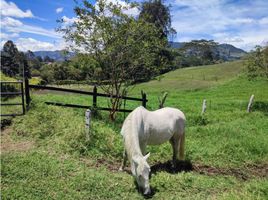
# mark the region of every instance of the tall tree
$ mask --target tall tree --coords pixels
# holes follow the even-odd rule
[[[171,19],[170,10],[168,6],[164,5],[163,1],[161,0],[148,0],[150,1],[143,2],[141,5],[141,11],[139,17],[139,18],[144,20],[149,23],[154,24],[155,26],[158,30],[159,34],[159,38],[165,40],[166,42],[162,49],[159,52],[154,62],[157,67],[161,72],[162,73],[169,71],[173,68],[174,68],[174,62],[173,62],[175,58],[173,50],[169,48],[169,46],[168,42],[169,36],[172,36],[176,34],[176,30],[171,26]]]
[[[28,64],[27,58],[23,52],[19,52],[15,44],[10,40],[6,42],[3,47],[3,51],[1,53],[1,69],[3,73],[9,76],[15,77],[16,76],[21,76],[25,75],[24,72],[27,71],[26,76],[31,77],[30,68],[30,67]]]
[[[3,49],[3,50],[1,53],[1,69],[3,73],[9,76],[14,76],[19,73],[19,66],[20,68],[18,61],[19,56],[19,52],[15,44],[10,40],[9,40],[4,44]]]
[[[158,31],[152,23],[148,23],[143,19],[137,19],[124,13],[125,11],[136,6],[132,4],[124,4],[115,3],[105,0],[97,0],[95,4],[85,1],[82,6],[78,6],[74,9],[78,19],[73,24],[68,26],[62,21],[62,25],[58,30],[64,33],[65,40],[70,41],[74,50],[86,53],[92,57],[97,63],[93,70],[92,79],[98,81],[103,90],[111,96],[115,96],[115,98],[111,98],[109,105],[111,108],[110,119],[115,120],[116,111],[120,106],[122,102],[122,96],[124,96],[130,85],[137,79],[144,76],[145,74],[151,77],[158,71],[154,66],[155,56],[159,54],[159,49],[163,48],[164,42],[158,37]],[[138,74],[142,69],[143,72]],[[106,84],[102,84],[104,80]]]
[[[176,31],[171,25],[171,19],[170,10],[168,6],[164,5],[162,0],[150,0],[147,2],[143,2],[141,6],[141,11],[139,17],[145,19],[147,22],[155,24],[155,26],[159,29],[160,37],[163,38],[167,38],[168,36],[176,33]]]

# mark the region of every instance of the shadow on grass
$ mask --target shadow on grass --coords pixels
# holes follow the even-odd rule
[[[163,171],[167,172],[171,174],[176,174],[183,171],[186,172],[191,171],[193,170],[193,166],[191,162],[192,161],[187,160],[185,161],[181,161],[177,160],[175,166],[172,166],[172,160],[169,160],[169,161],[162,163],[158,163],[152,166],[151,167],[151,174],[155,174],[159,172]]]
[[[252,110],[254,111],[258,111],[262,112],[266,115],[268,116],[268,102],[258,101],[257,101],[253,103]]]

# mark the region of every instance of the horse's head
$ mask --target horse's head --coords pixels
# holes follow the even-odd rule
[[[149,157],[150,153],[149,153],[145,156],[134,156],[132,159],[132,174],[135,176],[137,184],[138,184],[139,188],[144,195],[149,195],[151,192],[149,181],[150,167],[148,163],[147,162],[147,158]]]

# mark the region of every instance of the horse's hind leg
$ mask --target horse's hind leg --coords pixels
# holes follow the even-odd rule
[[[183,132],[184,133],[180,136],[179,145],[179,160],[184,160],[185,158],[184,152],[185,140],[185,133]]]
[[[123,171],[125,166],[126,166],[127,158],[127,153],[125,148],[124,147],[123,158],[121,165],[119,169],[119,171]]]
[[[173,150],[173,153],[172,162],[174,168],[176,165],[176,161],[178,157],[179,147],[179,140],[178,136],[176,136],[174,135],[170,140],[170,142],[172,146]]]

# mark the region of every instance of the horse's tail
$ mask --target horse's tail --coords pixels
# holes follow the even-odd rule
[[[185,154],[184,150],[185,146],[185,131],[183,131],[183,133],[180,138],[179,143],[179,160],[184,160],[185,158]]]

